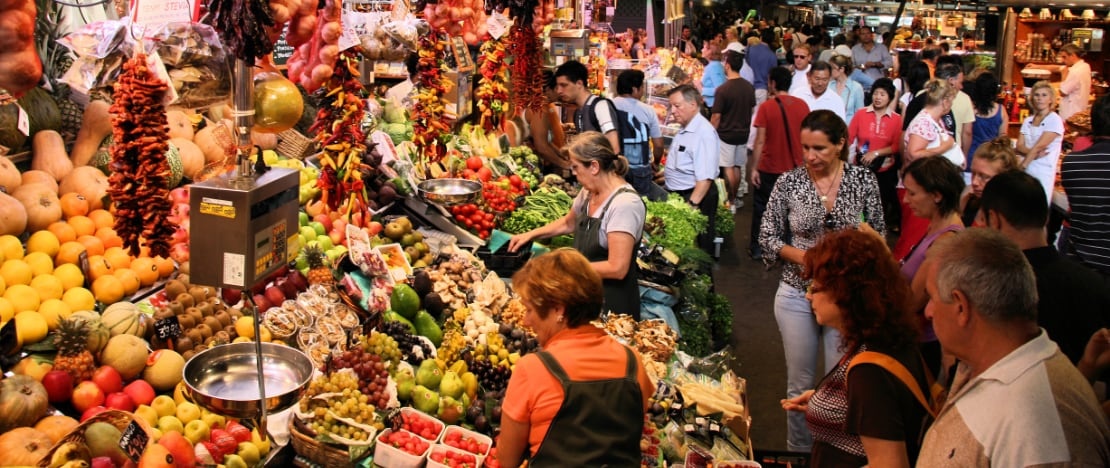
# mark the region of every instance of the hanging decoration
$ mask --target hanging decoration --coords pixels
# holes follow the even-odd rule
[[[270,28],[277,26],[270,4],[262,0],[209,0],[207,4],[208,13],[203,19],[204,23],[212,26],[218,33],[223,45],[229,49],[234,57],[245,61],[250,65],[254,64],[255,60],[271,53],[274,47],[274,42],[270,37]]]
[[[529,109],[537,112],[541,110],[545,101],[542,91],[543,81],[541,58],[542,54],[541,45],[539,39],[531,28],[523,25],[529,23],[517,20],[513,25],[510,31],[510,39],[514,53],[510,75],[513,100],[522,109]]]

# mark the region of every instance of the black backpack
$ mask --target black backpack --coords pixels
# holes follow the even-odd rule
[[[599,102],[605,102],[610,108],[611,113],[614,117],[621,147],[618,152],[626,157],[632,166],[648,166],[652,161],[649,127],[646,123],[641,121],[634,115],[618,109],[610,99],[602,97],[596,97],[588,106],[586,110],[591,123],[596,130],[600,128],[594,108]]]

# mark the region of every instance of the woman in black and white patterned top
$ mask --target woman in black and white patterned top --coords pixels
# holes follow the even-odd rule
[[[787,364],[787,398],[793,398],[814,387],[819,343],[823,341],[826,370],[831,369],[841,357],[838,347],[841,338],[835,328],[819,326],[805,297],[806,281],[801,277],[804,253],[828,232],[847,228],[872,229],[885,236],[885,226],[877,179],[867,168],[847,164],[847,125],[830,111],[814,111],[803,120],[800,137],[805,165],[783,174],[775,184],[762,221],[759,239],[766,261],[784,260],[783,274],[775,299],[774,311],[783,341]],[[788,451],[810,452],[812,438],[801,413],[788,414]]]

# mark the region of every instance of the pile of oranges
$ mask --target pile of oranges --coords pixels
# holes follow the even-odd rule
[[[117,302],[171,275],[176,267],[171,259],[149,256],[149,251],[143,247],[139,257],[132,257],[122,246],[122,240],[113,229],[114,217],[110,211],[102,209],[91,210],[89,204],[80,194],[70,193],[60,198],[64,217],[44,230],[32,233],[24,246],[16,236],[0,236],[0,324],[15,318],[22,343],[39,341],[63,319],[79,310],[94,310],[98,302],[106,305]]]

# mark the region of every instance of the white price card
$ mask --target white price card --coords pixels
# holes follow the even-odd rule
[[[132,21],[139,24],[151,24],[177,22],[191,22],[199,18],[200,6],[201,2],[196,0],[131,0]]]
[[[508,17],[499,12],[495,12],[487,18],[487,30],[491,37],[496,40],[499,39],[506,34],[511,27],[514,21]]]
[[[358,34],[352,29],[345,26],[342,31],[342,33],[338,40],[338,45],[340,52],[362,44]]]
[[[18,104],[14,104],[18,110],[17,125],[17,129],[26,136],[30,136],[29,116],[27,112]]]

